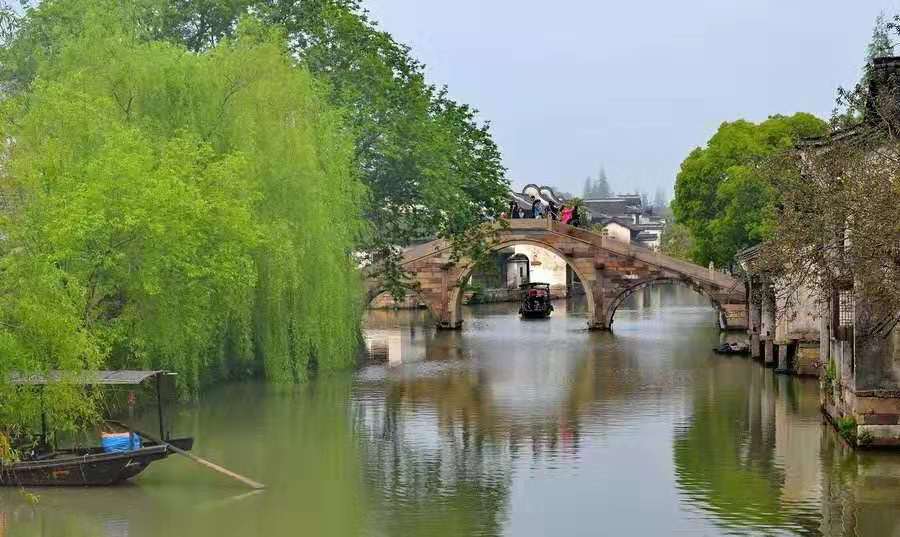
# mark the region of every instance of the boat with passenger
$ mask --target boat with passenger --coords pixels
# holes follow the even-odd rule
[[[520,316],[524,318],[548,318],[554,309],[551,301],[550,285],[547,283],[533,282],[520,285],[522,293],[522,300],[519,311]]]

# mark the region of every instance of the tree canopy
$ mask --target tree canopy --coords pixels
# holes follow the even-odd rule
[[[387,288],[399,294],[406,281],[398,263],[401,246],[426,235],[450,238],[459,250],[484,251],[481,223],[502,211],[509,190],[498,149],[476,111],[425,80],[424,69],[407,48],[379,29],[356,0],[213,0],[193,3],[180,0],[45,0],[19,13],[0,9],[0,84],[5,151],[0,190],[4,196],[2,259],[4,316],[0,323],[0,423],[20,422],[35,406],[2,382],[9,370],[75,369],[91,367],[163,367],[180,371],[193,389],[214,378],[258,373],[277,380],[301,379],[310,367],[343,367],[353,362],[358,342],[361,291],[356,265],[360,259],[383,266]],[[89,413],[91,399],[59,392],[60,412],[74,420]]]
[[[424,66],[411,55],[410,49],[376,26],[357,0],[307,0],[300,3],[274,0],[213,0],[205,2],[185,2],[170,0],[147,0],[153,8],[146,11],[145,20],[162,22],[150,23],[160,37],[184,44],[192,50],[201,51],[233,33],[240,15],[250,12],[270,23],[285,29],[291,53],[310,71],[328,82],[328,101],[344,110],[355,141],[355,154],[361,179],[369,187],[365,213],[372,226],[360,246],[370,262],[383,265],[386,287],[398,295],[403,293],[397,246],[404,246],[414,239],[437,236],[452,239],[463,248],[485,219],[498,216],[508,201],[508,185],[499,150],[491,137],[488,124],[477,121],[477,110],[451,99],[446,88],[438,88],[425,81]],[[473,255],[480,245],[475,243],[468,253]]]
[[[53,35],[53,45],[34,54],[33,73],[3,97],[0,126],[6,144],[0,187],[3,196],[0,293],[0,423],[21,423],[36,410],[27,395],[4,384],[10,370],[106,368],[164,368],[178,371],[192,390],[214,379],[252,373],[280,381],[305,378],[309,367],[338,368],[354,363],[358,344],[361,286],[351,252],[367,229],[363,217],[366,190],[359,179],[354,140],[341,112],[329,104],[329,90],[291,57],[282,32],[253,18],[242,19],[232,36],[197,54],[177,44],[146,39],[132,23],[130,4],[74,1],[43,3],[23,18],[19,40],[4,50],[7,59],[32,40]],[[89,413],[90,401],[62,391],[49,402],[57,406],[60,423]]]
[[[300,3],[275,0],[212,0],[201,2],[174,0],[132,0],[126,4],[130,19],[143,38],[173,42],[200,53],[235,34],[241,16],[249,14],[284,31],[289,52],[299,65],[327,83],[324,92],[329,103],[343,110],[344,123],[354,142],[354,160],[361,180],[368,187],[363,211],[371,224],[356,246],[368,262],[381,265],[387,289],[402,295],[404,275],[398,266],[400,248],[419,238],[440,236],[451,240],[472,255],[484,246],[470,238],[479,236],[474,230],[485,220],[499,215],[508,200],[508,185],[499,150],[490,135],[489,124],[478,121],[476,109],[451,99],[446,88],[438,88],[425,81],[424,66],[411,55],[410,49],[376,26],[357,0],[306,0]],[[26,84],[34,75],[31,49],[41,54],[51,54],[57,27],[68,32],[66,22],[81,0],[50,0],[31,12],[34,31],[21,32],[19,57],[0,73],[8,84]]]
[[[704,265],[711,261],[720,266],[728,265],[737,251],[760,242],[771,225],[770,210],[778,198],[778,192],[758,169],[759,164],[772,155],[791,149],[799,139],[823,135],[828,130],[825,122],[807,113],[798,113],[791,116],[773,116],[758,124],[744,120],[723,123],[704,148],[695,148],[682,163],[677,177],[672,208],[677,222],[688,229],[693,238],[692,260]]]

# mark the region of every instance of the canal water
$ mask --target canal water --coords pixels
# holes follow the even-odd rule
[[[325,376],[297,388],[281,389],[257,383],[225,385],[206,395],[201,403],[172,411],[175,432],[196,436],[195,452],[269,485],[255,494],[179,457],[155,464],[130,486],[95,489],[0,490],[0,536],[359,536],[802,535],[900,535],[900,456],[888,453],[853,453],[821,422],[816,381],[779,376],[746,358],[716,356],[710,349],[721,341],[710,306],[690,291],[661,287],[637,294],[617,312],[613,333],[587,332],[584,304],[560,301],[550,320],[519,321],[514,303],[468,307],[461,332],[435,332],[423,311],[371,311],[366,318],[369,360],[356,372]]]

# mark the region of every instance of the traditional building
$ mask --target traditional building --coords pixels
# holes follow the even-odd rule
[[[822,310],[814,296],[814,289],[807,286],[797,289],[793,289],[758,268],[757,264],[761,249],[759,245],[744,250],[736,254],[737,265],[744,274],[748,297],[747,304],[748,333],[750,341],[751,356],[762,361],[766,366],[775,367],[777,372],[801,375],[818,376],[821,370],[820,341]]]
[[[900,446],[900,311],[882,312],[861,293],[855,278],[851,276],[841,284],[826,290],[830,298],[825,305],[822,326],[822,354],[827,366],[823,384],[823,407],[828,417],[857,445]],[[891,109],[900,109],[900,56],[873,59],[869,81],[866,120],[854,127],[834,134],[829,138],[809,141],[804,144],[806,152],[826,153],[841,144],[865,143],[873,163],[879,159],[896,168],[894,147],[882,151],[870,146],[872,140],[887,139],[888,122],[880,119],[876,106],[881,106],[881,99],[892,101]],[[842,239],[844,248],[850,246],[852,230],[846,229]],[[896,198],[886,203],[900,203]],[[900,244],[900,237],[893,238]]]
[[[654,214],[652,207],[644,207],[640,195],[627,194],[601,199],[585,199],[584,203],[590,215],[591,225],[608,227],[608,235],[627,242],[632,242],[655,250],[659,249],[661,237],[666,223],[665,218]],[[626,234],[623,228],[628,230]]]
[[[584,204],[589,212],[592,223],[597,223],[603,220],[616,219],[623,221],[629,221],[633,224],[641,224],[641,217],[645,212],[640,195],[620,195],[608,198],[592,199],[585,199]]]
[[[736,260],[746,273],[749,295],[748,314],[752,353],[780,370],[801,373],[819,372],[822,379],[822,408],[829,420],[836,425],[848,441],[858,446],[900,446],[900,312],[879,311],[858,288],[858,277],[852,274],[853,268],[842,283],[831,288],[822,288],[823,283],[812,283],[798,289],[790,288],[755,267],[761,247],[754,247],[739,253]],[[887,127],[875,118],[874,100],[882,96],[899,100],[893,106],[900,108],[900,57],[874,59],[869,82],[866,119],[859,125],[833,133],[825,138],[801,141],[800,148],[808,157],[820,157],[847,144],[857,144],[874,163],[879,159],[891,159],[896,150],[876,151],[875,141],[885,138],[879,131]],[[834,235],[835,252],[848,248],[853,232],[848,228]],[[835,259],[834,274],[844,273],[846,265]],[[885,202],[899,203],[896,199]]]

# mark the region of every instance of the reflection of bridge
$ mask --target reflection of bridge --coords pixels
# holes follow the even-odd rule
[[[586,292],[590,318],[588,322],[590,328],[607,329],[611,327],[616,309],[634,292],[652,283],[661,282],[682,283],[708,297],[719,314],[720,328],[746,328],[744,283],[725,274],[657,253],[651,250],[622,242],[579,228],[548,220],[528,219],[512,219],[507,229],[498,229],[491,249],[498,249],[521,244],[535,245],[556,253],[571,267],[582,283]],[[444,240],[434,241],[409,248],[404,254],[403,268],[414,277],[418,286],[416,292],[442,328],[458,328],[461,324],[462,283],[467,280],[474,266],[468,259],[453,262],[451,244]],[[382,291],[378,281],[370,278],[367,282],[369,302]]]

